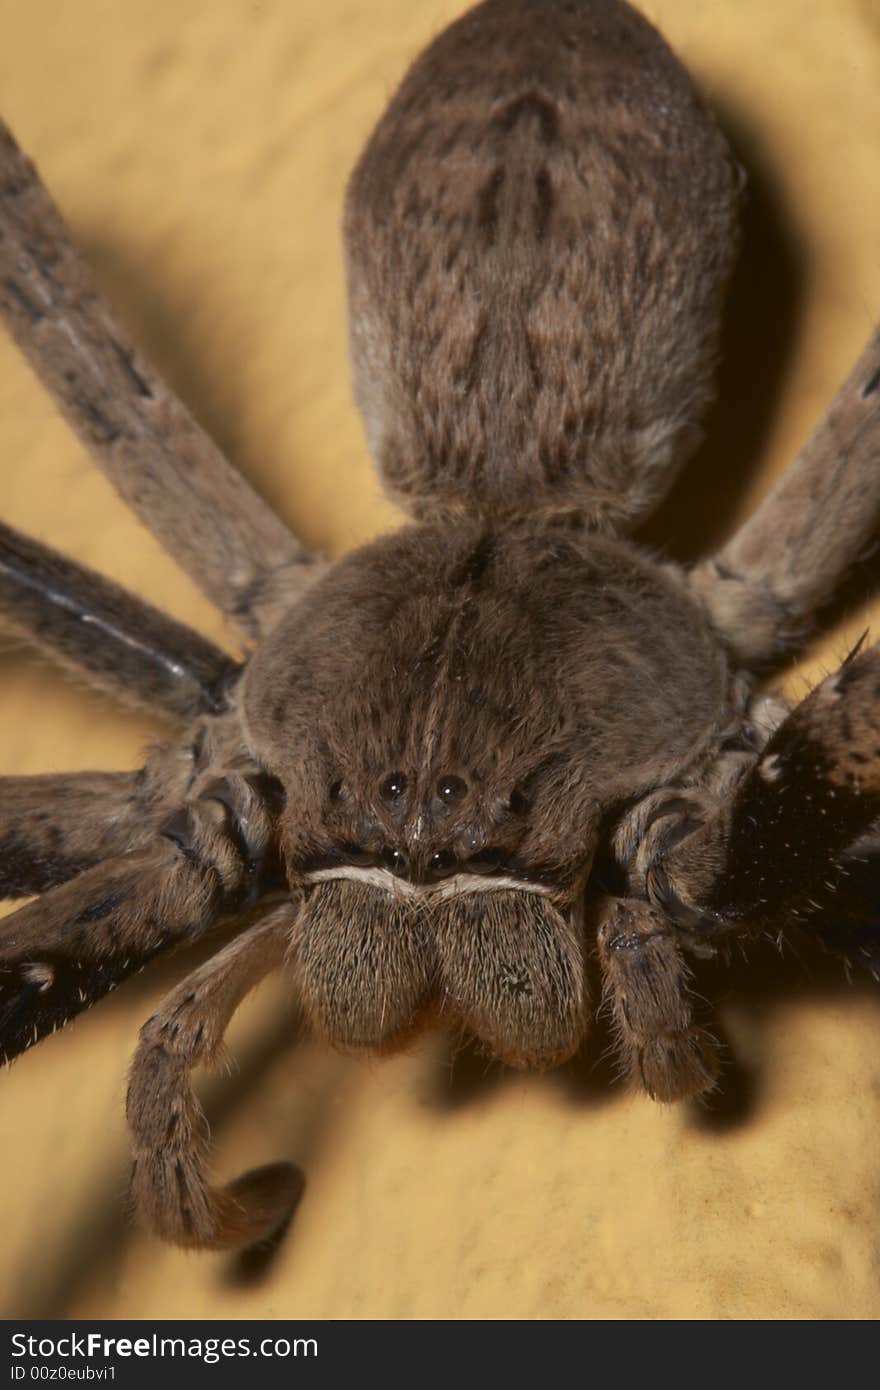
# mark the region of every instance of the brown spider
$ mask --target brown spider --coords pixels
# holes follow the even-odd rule
[[[0,806],[0,894],[45,894],[6,920],[0,956],[0,1050],[9,1059],[93,1003],[153,957],[262,902],[269,911],[176,988],[144,1027],[128,1086],[136,1197],[149,1222],[168,1239],[197,1247],[252,1243],[282,1225],[300,1188],[294,1169],[274,1164],[217,1191],[205,1180],[206,1134],[189,1073],[216,1056],[228,1021],[244,994],[273,966],[288,966],[313,1026],[338,1047],[390,1050],[432,1014],[460,1025],[511,1065],[549,1067],[572,1055],[587,1032],[586,958],[595,939],[623,1066],[654,1097],[668,1101],[710,1089],[718,1071],[712,1039],[694,1020],[685,953],[710,954],[729,937],[812,920],[843,954],[875,961],[875,823],[880,815],[880,743],[874,730],[880,652],[857,652],[794,710],[760,688],[760,676],[801,643],[816,612],[873,536],[880,510],[880,339],[874,338],[805,449],[758,511],[719,553],[690,571],[658,560],[626,537],[659,504],[696,442],[712,386],[722,294],[733,258],[740,173],[679,63],[644,18],[615,0],[488,0],[442,34],[415,64],[374,133],[349,185],[345,222],[356,391],[382,477],[417,522],[328,568],[308,553],[224,460],[131,344],[97,292],[39,178],[7,132],[0,141],[0,302],[11,332],[121,495],[254,646],[245,666],[120,588],[5,527],[0,528],[0,613],[18,632],[115,693],[161,709],[187,727],[176,741],[152,752],[142,771],[3,779]]]

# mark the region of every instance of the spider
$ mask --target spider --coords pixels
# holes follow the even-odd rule
[[[253,1244],[282,1228],[300,1192],[296,1170],[276,1163],[217,1189],[207,1180],[207,1133],[189,1074],[217,1057],[228,1021],[244,995],[273,967],[290,971],[313,1029],[339,1048],[392,1051],[432,1018],[462,1028],[510,1066],[549,1068],[573,1055],[589,1031],[588,958],[597,955],[623,1070],[658,1101],[699,1095],[717,1084],[717,1046],[695,1015],[688,958],[714,954],[729,940],[805,921],[843,953],[877,967],[874,911],[880,748],[872,717],[880,682],[878,649],[858,650],[794,709],[766,688],[766,674],[801,644],[838,581],[869,545],[880,513],[880,338],[874,337],[786,476],[722,550],[688,570],[657,558],[630,538],[665,495],[696,443],[713,384],[723,292],[734,257],[742,174],[682,67],[650,24],[621,0],[486,0],[442,33],[413,66],[367,144],[349,183],[344,219],[355,391],[381,477],[413,522],[331,566],[307,552],[224,459],[135,348],[97,291],[39,177],[5,128],[0,139],[0,304],[11,333],[119,493],[245,637],[250,655],[240,665],[200,636],[99,576],[5,526],[0,529],[0,615],[13,630],[113,693],[164,711],[181,729],[136,772],[3,778],[0,802],[0,894],[41,896],[6,919],[0,953],[0,1049],[7,1061],[90,1006],[154,957],[249,911],[247,925],[163,1001],[142,1031],[128,1086],[135,1197],[147,1221],[167,1240],[203,1248]]]

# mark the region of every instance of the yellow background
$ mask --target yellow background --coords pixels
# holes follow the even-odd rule
[[[293,1228],[272,1261],[180,1254],[138,1231],[125,1212],[124,1074],[140,1022],[184,965],[160,965],[14,1067],[0,1089],[0,1312],[8,1316],[251,1317],[871,1318],[878,1314],[880,1071],[877,991],[757,950],[747,966],[709,972],[724,1028],[738,1061],[712,1110],[657,1107],[612,1085],[594,1054],[562,1076],[502,1077],[467,1055],[454,1066],[440,1037],[386,1064],[340,1058],[297,1036],[285,982],[273,980],[248,1003],[230,1033],[237,1068],[206,1085],[221,1173],[287,1155],[307,1168],[308,1189]],[[40,167],[104,285],[146,349],[236,463],[307,541],[335,555],[396,523],[372,476],[349,393],[338,222],[346,171],[410,57],[462,6],[450,0],[0,0],[0,91],[5,115]],[[690,554],[741,518],[791,457],[864,341],[880,304],[880,7],[877,0],[652,0],[646,6],[720,109],[756,182],[719,409],[700,465],[663,516],[678,555]],[[7,342],[0,342],[0,514],[222,639],[220,620],[111,493]],[[6,644],[0,651],[0,764],[7,772],[134,766],[152,727]],[[810,676],[838,661],[864,612],[815,649]]]

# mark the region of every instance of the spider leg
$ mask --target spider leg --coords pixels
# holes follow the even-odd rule
[[[675,927],[646,902],[620,899],[610,901],[598,931],[599,958],[604,980],[604,998],[612,1017],[619,1054],[629,1079],[643,1087],[654,1100],[671,1101],[701,1093],[715,1086],[718,1068],[714,1039],[694,1024],[689,992],[689,972],[680,948]]]
[[[782,723],[732,795],[693,832],[655,860],[646,874],[651,901],[675,920],[692,925],[696,934],[722,932],[745,923],[779,927],[787,917],[805,917],[833,899],[848,872],[846,861],[849,851],[880,817],[880,736],[876,722],[880,689],[880,645],[852,655],[841,668],[818,685]]]
[[[143,793],[142,775],[135,772],[82,772],[0,778],[0,898],[16,898],[46,891],[105,860],[143,846],[156,831]]]
[[[220,713],[226,706],[228,689],[240,668],[232,658],[198,634],[94,572],[0,523],[0,621],[69,667],[87,674],[91,681],[124,701],[138,703],[155,712],[158,707],[177,721],[187,721],[203,713]]]
[[[108,860],[53,889],[4,919],[0,931],[0,1060],[9,1061],[89,1007],[163,951],[202,936],[224,918],[250,906],[277,883],[271,849],[273,826],[269,810],[248,778],[233,773],[204,790],[201,797],[165,818],[149,847]]]
[[[868,969],[875,979],[880,979],[880,829],[876,827],[849,848],[840,865],[839,875],[831,891],[817,897],[817,905],[806,925],[819,936],[827,948],[848,961]]]
[[[706,600],[716,626],[745,665],[757,665],[788,654],[808,634],[815,611],[827,600],[846,570],[866,553],[880,525],[880,334],[877,330],[803,450],[749,520],[720,552],[691,572],[691,582]]]
[[[274,1234],[287,1221],[302,1190],[302,1176],[292,1165],[280,1163],[249,1172],[219,1190],[210,1186],[205,1173],[208,1145],[207,1121],[189,1082],[192,1068],[216,1062],[230,1018],[244,997],[265,975],[285,961],[297,908],[288,902],[262,923],[250,929],[184,980],[163,1002],[141,1031],[139,1046],[132,1064],[127,1097],[127,1114],[133,1138],[134,1163],[132,1190],[139,1209],[154,1230],[165,1239],[190,1247],[219,1248],[253,1244]]]
[[[70,423],[122,497],[215,604],[253,638],[258,638],[301,592],[316,570],[314,559],[224,457],[134,347],[102,297],[39,176],[0,121],[0,310],[14,338]]]

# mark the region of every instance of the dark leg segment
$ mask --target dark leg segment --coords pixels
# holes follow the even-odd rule
[[[134,1163],[132,1190],[140,1211],[159,1236],[184,1246],[210,1248],[249,1245],[272,1236],[287,1221],[302,1190],[303,1178],[293,1166],[279,1163],[247,1173],[221,1190],[210,1187],[206,1175],[208,1128],[203,1112],[190,1084],[191,1069],[216,1062],[229,1021],[244,997],[265,975],[285,962],[297,908],[288,902],[263,923],[250,929],[181,983],[164,1001],[143,1029],[131,1070],[126,1109],[133,1138]]]
[[[0,898],[16,898],[46,891],[107,859],[144,846],[154,834],[149,803],[143,792],[143,776],[137,773],[84,772],[0,779]]]
[[[162,951],[200,937],[224,917],[253,904],[266,891],[272,821],[245,777],[229,777],[198,800],[167,819],[149,848],[113,859],[86,871],[4,919],[0,928],[0,1059],[7,1062],[99,1000]]]
[[[648,872],[648,889],[653,902],[671,916],[710,934],[745,922],[782,927],[788,917],[806,916],[832,900],[846,874],[845,855],[880,816],[880,646],[852,657],[840,670],[821,683],[784,721],[731,799],[699,829],[652,865]]]
[[[642,1086],[654,1100],[673,1101],[711,1090],[717,1080],[718,1066],[714,1040],[694,1024],[689,992],[689,971],[679,948],[674,927],[647,903],[633,900],[616,900],[610,903],[598,933],[599,958],[604,978],[606,1002],[611,1012],[621,1061],[630,1080]]]
[[[212,925],[216,917],[214,887],[194,866],[179,863],[170,844],[113,860],[87,871],[5,918],[0,926],[0,1060],[8,1062],[88,1008],[170,946],[195,937]]]
[[[833,883],[833,890],[816,896],[817,907],[810,915],[806,925],[819,936],[827,948],[851,963],[866,969],[880,982],[880,830],[875,830],[859,839],[845,855]]]
[[[789,653],[812,631],[814,613],[831,598],[834,587],[850,566],[862,557],[880,529],[880,331],[875,333],[810,440],[762,504],[722,551],[694,571],[690,580],[705,599],[717,627],[744,665],[753,666]]]
[[[228,691],[240,667],[230,657],[198,634],[90,570],[0,523],[0,620],[23,637],[125,701],[138,703],[154,712],[158,709],[178,720],[187,721],[203,713],[220,713],[226,708]]]
[[[21,153],[9,131],[0,122],[0,310],[19,347],[120,495],[210,598],[252,637],[259,637],[302,590],[311,575],[312,557],[238,474],[136,350],[103,299],[32,164]]]

